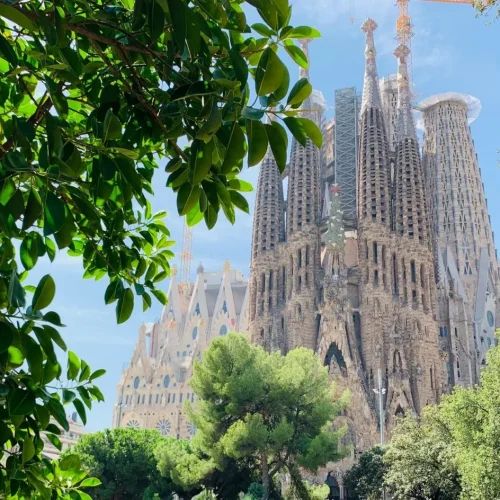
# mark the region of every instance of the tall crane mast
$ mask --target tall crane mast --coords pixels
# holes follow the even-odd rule
[[[189,227],[185,219],[184,223],[182,251],[179,255],[181,260],[181,270],[179,283],[178,288],[180,293],[184,293],[185,294],[189,293],[190,283],[190,272],[192,256],[191,250],[192,248],[192,237],[193,231],[192,227]]]

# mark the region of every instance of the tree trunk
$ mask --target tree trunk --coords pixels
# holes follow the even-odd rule
[[[270,482],[267,458],[263,452],[261,455],[261,471],[262,483],[264,491],[263,500],[268,500],[270,495]]]
[[[310,496],[308,491],[304,483],[299,468],[294,464],[289,464],[288,468],[290,475],[292,484],[295,490],[297,497],[301,500],[310,500]]]

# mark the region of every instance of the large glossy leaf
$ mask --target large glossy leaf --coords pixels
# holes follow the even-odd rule
[[[134,304],[134,295],[131,289],[127,288],[119,299],[116,308],[116,313],[117,323],[121,324],[128,320],[133,312]]]
[[[53,279],[50,275],[45,275],[40,281],[33,296],[32,305],[33,310],[41,310],[47,307],[52,301],[55,295],[55,283]]]
[[[248,119],[246,121],[246,127],[248,139],[248,164],[250,167],[259,163],[266,153],[268,145],[268,139],[264,125],[259,121]]]
[[[284,47],[287,52],[296,64],[297,63],[301,68],[308,69],[309,63],[306,55],[302,49],[293,44],[285,44]]]
[[[306,26],[299,26],[294,28],[287,34],[286,38],[309,39],[317,38],[321,37],[321,33],[316,29]]]
[[[271,48],[266,48],[260,60],[256,71],[255,80],[256,93],[260,96],[270,94],[280,87],[287,71],[285,65]]]
[[[294,86],[289,93],[287,101],[287,105],[293,105],[300,104],[309,97],[312,91],[312,86],[306,78],[301,78]]]
[[[285,170],[287,159],[287,149],[288,145],[286,132],[280,124],[276,122],[272,122],[272,124],[266,124],[265,127],[270,147],[278,167],[281,172]]]

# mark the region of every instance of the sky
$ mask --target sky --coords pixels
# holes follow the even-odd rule
[[[483,110],[471,127],[482,172],[494,232],[500,235],[500,198],[496,190],[500,185],[499,153],[500,145],[500,56],[500,21],[491,24],[485,17],[477,18],[471,6],[411,0],[410,7],[415,36],[412,43],[414,91],[416,102],[435,93],[451,91],[468,93],[480,99]],[[116,385],[119,381],[123,367],[130,360],[141,323],[158,321],[162,308],[157,302],[145,314],[139,305],[129,321],[122,325],[116,326],[114,304],[106,307],[103,296],[108,282],[105,278],[98,282],[82,279],[83,272],[80,260],[60,253],[53,264],[43,262],[30,275],[29,283],[35,284],[42,275],[51,272],[56,282],[57,290],[52,309],[59,312],[66,326],[61,332],[72,350],[89,363],[93,369],[105,368],[107,373],[98,383],[106,399],[105,403],[95,404],[88,417],[87,431],[93,431],[111,427],[113,408],[116,398]],[[328,104],[327,117],[333,117],[334,89],[356,86],[361,92],[364,67],[364,36],[359,27],[367,17],[371,17],[380,25],[375,34],[378,68],[380,77],[396,72],[397,63],[392,53],[397,45],[394,39],[397,10],[394,0],[291,0],[293,7],[292,25],[310,25],[320,30],[323,36],[310,44],[310,78],[314,87],[323,92]],[[198,262],[202,261],[206,271],[221,270],[225,259],[247,276],[249,269],[252,217],[239,211],[235,225],[231,226],[220,213],[219,221],[213,231],[207,231],[202,223],[194,228],[191,271],[193,279]],[[177,253],[181,247],[183,224],[175,209],[175,195],[165,187],[166,174],[159,168],[154,181],[155,195],[152,201],[155,210],[167,210],[166,223],[177,243],[173,249]],[[244,170],[242,177],[256,185],[259,167]],[[298,68],[287,60],[292,75],[298,75]],[[253,210],[255,195],[250,192],[248,199]],[[249,16],[249,23],[258,22],[257,16]],[[167,291],[168,280],[162,284]]]

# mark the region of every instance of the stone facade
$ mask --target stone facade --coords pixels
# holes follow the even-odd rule
[[[222,272],[207,272],[199,265],[196,283],[177,283],[177,270],[173,270],[168,293],[168,305],[164,308],[161,319],[155,323],[142,325],[137,343],[129,366],[124,370],[117,388],[117,401],[114,408],[113,427],[133,427],[156,428],[165,436],[187,438],[193,435],[196,429],[188,420],[182,408],[186,401],[195,402],[194,394],[189,384],[192,375],[194,360],[199,359],[212,340],[231,331],[247,331],[247,281],[239,271],[232,270],[226,261]]]
[[[366,35],[364,88],[356,143],[357,157],[357,217],[353,224],[352,217],[343,213],[342,186],[331,172],[331,156],[337,161],[340,155],[327,144],[319,151],[310,143],[303,147],[293,140],[288,175],[288,199],[265,200],[266,207],[279,201],[280,210],[274,212],[274,225],[286,228],[271,248],[253,246],[250,282],[250,308],[249,327],[253,339],[269,349],[288,350],[299,345],[314,348],[340,389],[351,390],[351,408],[338,421],[349,429],[346,438],[356,450],[349,460],[331,467],[337,476],[355,460],[357,453],[378,443],[381,424],[389,438],[397,418],[409,410],[418,414],[426,404],[435,403],[456,383],[476,383],[484,353],[477,348],[481,337],[486,348],[493,343],[498,270],[480,178],[463,104],[438,102],[437,107],[456,110],[445,115],[432,106],[425,106],[423,119],[426,129],[423,161],[420,152],[411,102],[412,96],[407,65],[410,49],[402,45],[395,50],[399,73],[380,80],[377,73],[374,37],[376,22],[367,19],[362,28]],[[454,214],[465,214],[468,203],[472,205],[472,220],[451,220],[446,239],[435,221],[444,219],[443,206],[436,201],[444,189],[456,205]],[[478,248],[468,254],[468,265],[483,269],[483,277],[469,277],[469,267],[462,269],[464,257],[455,241],[462,235],[452,224],[460,224],[476,237]],[[271,157],[265,159],[257,188],[281,194],[276,167],[270,171]],[[263,225],[262,215],[268,212],[258,190],[253,241],[259,241],[258,228]],[[457,174],[464,186],[481,187],[462,203]],[[384,389],[381,423],[377,396],[379,371]],[[313,109],[310,101],[304,104],[304,110]],[[457,159],[459,143],[464,156]],[[320,112],[312,118],[321,124]],[[325,142],[331,140],[331,134],[324,133]]]

